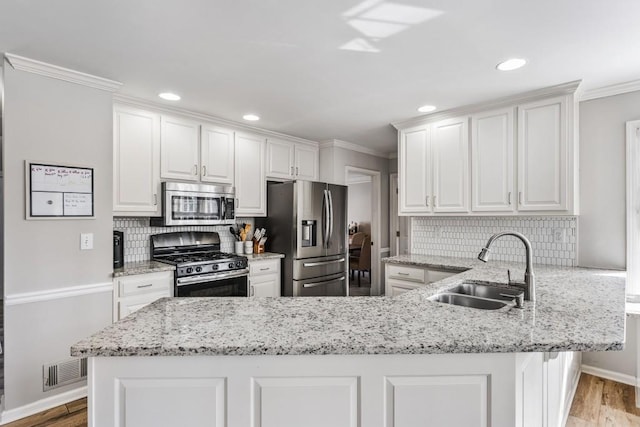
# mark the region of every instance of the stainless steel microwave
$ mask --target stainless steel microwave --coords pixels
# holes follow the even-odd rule
[[[194,184],[171,182],[162,182],[162,218],[151,218],[151,225],[177,226],[190,225],[216,225],[233,224],[235,220],[235,188],[230,186],[221,186],[201,184]]]

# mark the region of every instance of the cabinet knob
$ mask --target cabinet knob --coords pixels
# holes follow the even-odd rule
[[[193,174],[196,175],[197,175],[197,164],[195,164],[193,170]]]
[[[155,194],[153,195],[154,199],[154,206],[157,206],[158,202],[157,201],[157,194]]]
[[[299,173],[299,169],[296,165],[296,175],[300,174]]]
[[[295,167],[291,166],[291,173],[290,173],[293,177],[294,173],[294,168]]]
[[[522,202],[522,193],[520,190],[518,193],[518,202],[521,206]]]
[[[426,196],[426,207],[429,207],[429,196]]]
[[[511,192],[508,192],[508,205],[511,205]]]
[[[206,165],[203,165],[202,168],[202,175],[205,176],[207,175],[206,169]]]

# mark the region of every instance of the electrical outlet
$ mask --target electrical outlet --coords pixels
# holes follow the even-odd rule
[[[554,229],[554,242],[557,243],[566,243],[566,229]]]
[[[80,239],[81,237],[80,248],[82,250],[89,250],[93,249],[93,233],[81,233]]]

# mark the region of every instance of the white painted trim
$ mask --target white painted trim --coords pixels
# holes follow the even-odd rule
[[[582,364],[581,367],[582,372],[588,374],[600,377],[606,379],[636,387],[637,383],[636,379],[634,376],[616,372],[595,367],[588,365]]]
[[[389,159],[391,154],[396,154],[394,153],[388,153],[380,151],[367,147],[357,144],[341,140],[335,139],[320,142],[320,148],[336,147],[345,149],[373,156],[382,158]]]
[[[640,91],[640,79],[636,80],[620,83],[615,84],[593,89],[585,90],[580,97],[579,101],[585,101],[600,98],[622,94],[636,91]]]
[[[639,235],[640,231],[640,120],[626,122],[626,228],[627,244],[626,248],[627,294],[640,294],[640,264],[637,260],[638,255],[640,255],[640,239]]]
[[[370,176],[360,176],[356,177],[352,177],[348,178],[348,181],[344,184],[346,185],[370,183],[372,182],[372,180]]]
[[[350,173],[356,173],[372,176],[372,205],[377,206],[372,213],[371,235],[373,243],[373,247],[371,253],[371,271],[371,295],[374,296],[382,295],[383,291],[383,281],[381,276],[382,272],[380,257],[381,221],[382,196],[381,191],[381,175],[380,171],[368,169],[347,165],[345,168],[345,182]]]
[[[108,283],[103,283],[83,285],[60,288],[49,290],[38,291],[14,294],[5,296],[5,305],[7,306],[25,304],[59,299],[113,291],[113,282],[106,282]]]
[[[581,374],[580,370],[572,380],[573,386],[572,384],[572,389],[570,392],[570,396],[568,400],[569,404],[564,407],[565,411],[563,415],[563,421],[562,426],[566,426],[567,421],[570,414],[571,406],[576,394]],[[577,355],[577,357],[581,357],[581,355]]]
[[[294,136],[255,127],[242,123],[217,117],[202,113],[150,101],[121,94],[114,94],[113,99],[114,103],[145,109],[151,109],[157,112],[178,115],[200,121],[225,127],[234,128],[232,130],[245,131],[267,137],[282,139],[318,148],[318,142]]]
[[[475,104],[468,105],[430,114],[415,117],[402,121],[390,123],[397,129],[402,130],[408,128],[446,119],[467,115],[478,112],[502,108],[525,102],[532,102],[553,96],[569,95],[575,93],[582,80],[577,80],[571,82],[505,97]]]
[[[384,248],[380,248],[380,252],[381,254],[384,253],[390,253],[391,250],[390,247],[386,247]]]
[[[110,92],[116,92],[122,85],[122,83],[104,78],[88,74],[62,67],[31,59],[5,52],[4,56],[9,63],[14,69],[44,76],[77,84],[102,90]]]
[[[58,406],[83,398],[87,396],[87,385],[36,401],[23,406],[8,410],[3,410],[0,416],[0,424],[4,424],[21,419]]]

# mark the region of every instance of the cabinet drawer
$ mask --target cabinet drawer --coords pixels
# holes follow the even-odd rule
[[[389,278],[399,279],[399,280],[415,282],[420,283],[425,283],[425,270],[421,268],[408,267],[404,266],[396,265],[387,265],[387,270]]]
[[[117,287],[120,297],[123,297],[148,293],[154,293],[166,290],[169,292],[173,284],[173,271],[166,271],[168,272],[163,272],[144,274],[123,277],[117,279]]]
[[[123,299],[118,302],[118,316],[116,320],[121,319],[136,311],[157,300],[166,297],[170,296],[167,291],[163,292],[162,291],[157,293],[145,294]]]
[[[249,261],[250,276],[254,276],[258,275],[278,273],[280,265],[280,258],[277,259],[261,261]]]

